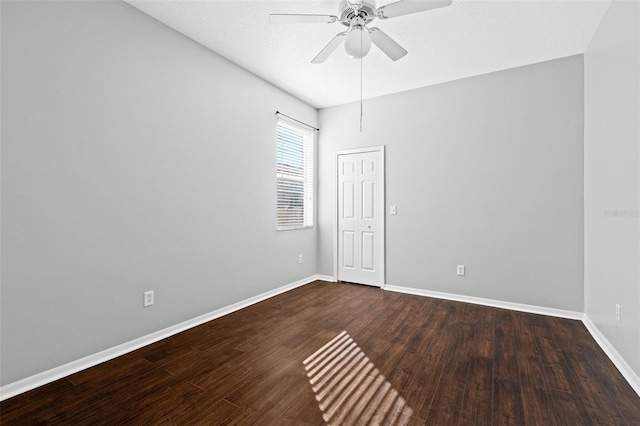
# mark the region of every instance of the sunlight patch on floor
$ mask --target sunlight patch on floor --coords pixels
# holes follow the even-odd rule
[[[413,412],[405,401],[378,370],[347,332],[343,331],[303,361],[307,374],[325,421],[330,425],[381,424],[399,424],[407,421]]]

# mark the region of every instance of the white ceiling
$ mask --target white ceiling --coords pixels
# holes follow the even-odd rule
[[[365,99],[500,70],[583,53],[610,5],[610,0],[585,1],[575,0],[493,0],[453,0],[452,6],[386,20],[375,20],[370,26],[378,26],[410,52],[395,63],[374,46],[363,61],[363,94]],[[338,0],[299,0],[295,1],[267,0],[125,0],[130,4],[276,86],[318,108],[360,100],[360,61],[349,58],[340,46],[324,64],[310,64],[313,58],[344,26],[340,24],[269,24],[269,13],[286,13],[337,14]],[[394,0],[378,0],[379,7]]]

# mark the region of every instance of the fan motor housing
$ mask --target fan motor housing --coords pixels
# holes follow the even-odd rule
[[[342,24],[346,26],[350,26],[351,21],[356,18],[361,18],[364,22],[365,25],[372,21],[376,16],[376,4],[375,0],[364,0],[359,7],[355,7],[350,4],[348,0],[342,0],[338,6],[339,19]]]

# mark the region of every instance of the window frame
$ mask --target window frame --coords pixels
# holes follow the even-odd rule
[[[276,231],[284,231],[313,228],[315,221],[315,152],[316,130],[279,116],[276,122]],[[287,204],[292,205],[297,201],[295,182],[300,182],[302,187],[302,201],[301,213],[291,212],[283,214],[283,206]],[[295,165],[285,164],[283,159],[286,155],[291,162],[297,162],[302,165],[297,171]],[[300,138],[299,146],[295,146],[294,138]],[[301,220],[296,220],[296,215],[301,215]],[[283,192],[289,192],[288,196],[282,196]]]

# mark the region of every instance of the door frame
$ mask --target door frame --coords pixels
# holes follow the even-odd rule
[[[379,245],[379,251],[381,258],[381,267],[382,282],[379,287],[384,289],[386,282],[386,237],[385,239],[386,232],[385,215],[386,211],[385,196],[386,175],[385,158],[385,145],[336,151],[334,161],[334,220],[333,245],[334,281],[339,281],[339,243],[339,189],[338,166],[339,156],[343,155],[358,154],[373,152],[379,152],[381,159],[381,168],[382,172],[381,179],[381,183],[379,187],[380,204],[378,213],[381,221],[381,227]]]

